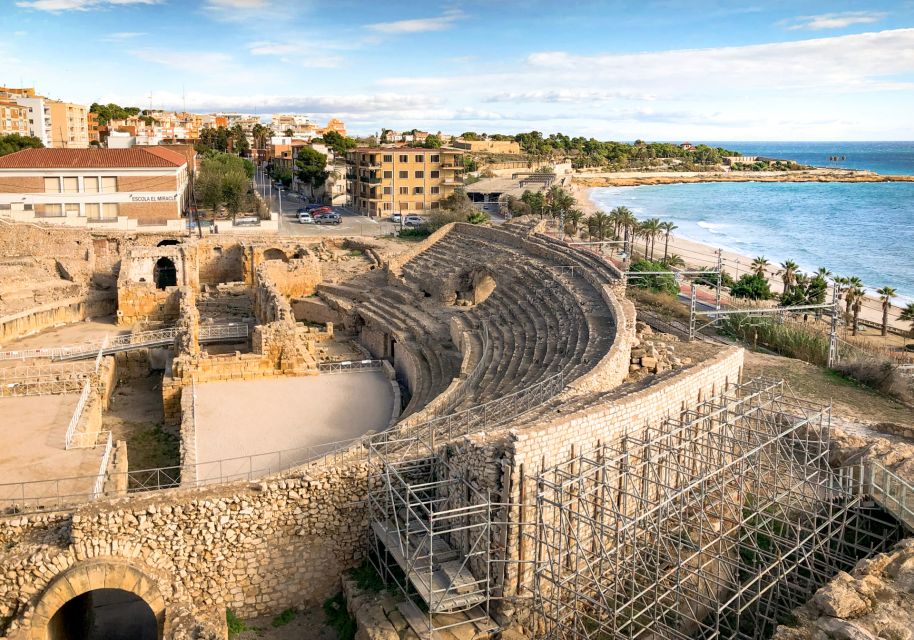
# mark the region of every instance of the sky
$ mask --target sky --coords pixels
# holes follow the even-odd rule
[[[878,2],[711,0],[610,1],[456,0],[445,2],[317,0],[0,0],[0,84],[34,86],[46,96],[82,103],[113,102],[127,106],[266,114],[277,112],[307,113],[319,122],[339,116],[354,134],[370,134],[383,128],[511,133],[534,130],[617,140],[914,140],[914,0]]]

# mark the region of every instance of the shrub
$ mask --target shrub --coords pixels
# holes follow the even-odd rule
[[[356,582],[359,588],[366,591],[379,592],[385,588],[383,581],[372,564],[366,559],[362,564],[350,571],[350,575]]]
[[[247,625],[235,615],[231,609],[226,609],[226,617],[228,632],[230,638],[247,630]]]
[[[784,356],[799,359],[821,366],[827,365],[828,349],[828,337],[822,334],[789,324],[777,323],[768,318],[753,318],[740,314],[734,314],[723,319],[720,328],[721,333],[743,341],[755,348],[760,346]]]
[[[339,640],[353,640],[357,627],[355,619],[349,614],[343,594],[341,592],[325,601],[323,605],[327,625],[335,630]]]
[[[278,615],[272,619],[271,625],[275,628],[277,628],[285,625],[292,621],[295,618],[296,614],[295,610],[291,608],[287,608]]]
[[[398,235],[400,238],[415,239],[422,239],[427,237],[432,233],[424,224],[423,226],[412,228],[407,227],[399,230]]]
[[[675,296],[664,292],[658,293],[643,289],[634,288],[629,290],[627,296],[640,304],[668,319],[673,318],[688,320],[689,316],[689,308]]]
[[[854,380],[872,389],[910,405],[914,402],[914,379],[907,378],[899,373],[898,369],[890,361],[873,359],[850,359],[838,362],[833,369],[843,376]]]
[[[769,300],[772,296],[769,283],[762,275],[754,274],[745,274],[730,288],[730,292],[733,297],[754,300]]]
[[[679,291],[679,287],[673,275],[648,275],[646,276],[629,276],[629,283],[638,288],[660,293],[667,293],[671,295],[678,295]],[[635,262],[631,265],[629,270],[635,272],[639,271],[646,272],[670,271],[665,266],[659,263],[646,260],[640,260]]]

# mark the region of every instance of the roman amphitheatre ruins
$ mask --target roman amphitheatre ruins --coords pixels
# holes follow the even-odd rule
[[[711,339],[688,341],[639,321],[622,272],[598,255],[544,235],[542,222],[520,219],[495,227],[451,223],[419,243],[379,239],[116,233],[2,223],[0,227],[0,419],[4,433],[0,489],[0,637],[12,639],[115,638],[227,638],[227,615],[244,620],[317,607],[340,592],[358,627],[357,639],[781,638],[912,639],[914,587],[914,509],[912,431],[898,424],[891,434],[856,428],[777,378],[749,376],[744,348]],[[384,585],[375,592],[349,572],[359,566],[376,571]]]

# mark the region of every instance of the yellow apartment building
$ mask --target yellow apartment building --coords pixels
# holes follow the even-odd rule
[[[29,136],[28,109],[7,98],[0,97],[0,136],[15,134],[25,136]]]
[[[372,148],[358,148],[347,153],[347,187],[350,206],[361,214],[372,216],[388,216],[394,213],[419,214],[438,208],[441,200],[451,195],[457,187],[463,185],[463,152],[457,149],[445,148],[436,149],[397,147],[376,147]]]
[[[85,148],[90,145],[88,108],[84,105],[55,101],[48,101],[47,104],[50,110],[51,146],[55,148]]]

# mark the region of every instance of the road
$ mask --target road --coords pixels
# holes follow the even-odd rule
[[[400,225],[389,220],[376,220],[339,206],[332,207],[342,217],[342,223],[335,225],[301,224],[297,218],[297,210],[309,203],[306,198],[300,198],[297,193],[277,189],[275,185],[271,185],[269,177],[259,169],[254,179],[257,190],[269,205],[272,212],[281,213],[279,220],[279,234],[290,236],[343,236],[366,235],[370,236],[391,235],[399,230]]]

